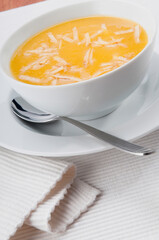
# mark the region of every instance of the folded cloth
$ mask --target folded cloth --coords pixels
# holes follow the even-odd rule
[[[80,216],[82,212],[86,211],[90,205],[92,205],[100,191],[76,178],[76,169],[74,164],[59,160],[54,160],[17,154],[0,148],[0,240],[7,240],[9,239],[14,240],[18,239],[18,233],[20,228],[25,229],[25,233],[27,228],[23,225],[26,224],[43,231],[50,232],[55,236],[56,236],[62,233]],[[23,233],[23,239],[25,237]]]

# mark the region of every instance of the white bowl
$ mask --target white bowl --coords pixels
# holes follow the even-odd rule
[[[94,1],[84,2],[53,10],[29,22],[18,30],[7,40],[0,53],[0,70],[3,74],[4,78],[9,82],[13,89],[31,104],[40,109],[45,111],[54,113],[61,116],[67,116],[82,119],[93,119],[108,114],[119,106],[125,98],[126,98],[136,89],[143,79],[149,64],[153,50],[156,30],[156,24],[153,15],[146,9],[135,4],[119,1],[112,1],[107,0],[103,1]],[[113,71],[98,77],[88,80],[82,82],[65,85],[55,86],[37,86],[23,83],[14,79],[11,74],[10,69],[10,59],[13,53],[19,45],[34,34],[50,26],[67,20],[89,16],[93,16],[96,15],[100,15],[113,16],[125,18],[132,20],[142,25],[148,34],[148,44],[138,55],[126,64]]]

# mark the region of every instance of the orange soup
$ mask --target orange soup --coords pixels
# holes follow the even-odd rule
[[[13,54],[10,65],[11,71],[15,79],[28,84],[41,85],[60,85],[80,82],[86,80],[96,77],[109,72],[117,68],[126,63],[140,53],[146,45],[148,41],[148,37],[146,31],[138,24],[132,21],[125,19],[113,17],[96,16],[73,20],[55,25],[33,36],[21,45]]]

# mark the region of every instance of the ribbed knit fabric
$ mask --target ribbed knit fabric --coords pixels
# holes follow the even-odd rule
[[[76,173],[75,166],[71,163],[58,160],[57,161],[48,159],[31,157],[14,153],[1,149],[0,154],[0,240],[17,239],[18,234],[17,230],[21,227],[26,228],[23,224],[25,223],[43,231],[51,232],[53,237],[54,237],[65,231],[69,225],[75,221],[75,219],[79,217],[82,212],[86,211],[88,207],[92,204],[100,191],[77,179],[74,180]]]

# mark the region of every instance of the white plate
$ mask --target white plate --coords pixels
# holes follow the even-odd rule
[[[71,156],[99,152],[110,148],[112,147],[86,134],[82,131],[73,126],[63,122],[58,122],[53,124],[43,125],[30,125],[17,119],[11,112],[9,107],[9,103],[11,99],[15,94],[8,86],[2,77],[0,76],[1,83],[0,84],[0,146],[19,152],[33,155],[50,156]],[[151,62],[150,72],[143,81],[140,87],[113,113],[97,120],[87,122],[87,123],[104,131],[106,131],[119,137],[129,140],[138,138],[159,127],[159,72],[158,68],[159,60],[159,55],[155,53]],[[8,36],[27,21],[47,11],[51,8],[56,8],[65,5],[66,1],[49,1],[32,5],[22,8],[14,9],[10,11],[0,13],[0,22],[4,23],[0,25],[1,39],[0,46]],[[71,4],[73,0],[68,0],[66,4]],[[156,43],[156,52],[159,48]],[[78,2],[80,0],[74,0],[74,2]],[[157,40],[159,40],[159,36],[157,36]]]
[[[59,121],[55,123],[44,124],[30,124],[20,120],[12,114],[9,104],[12,98],[16,95],[3,80],[1,84],[0,93],[0,145],[6,148],[19,152],[33,155],[61,157],[79,155],[98,152],[111,148],[111,146],[100,141],[92,137],[75,127],[67,123]],[[142,136],[155,129],[159,126],[159,72],[158,67],[159,59],[159,55],[155,53],[152,60],[149,72],[138,89],[115,111],[111,114],[105,117],[87,122],[88,124],[104,131],[106,131],[119,137],[129,140]]]

